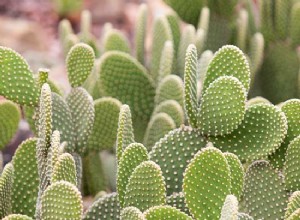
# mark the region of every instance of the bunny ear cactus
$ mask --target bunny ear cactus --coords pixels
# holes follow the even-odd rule
[[[9,215],[2,219],[3,220],[33,220],[33,219],[25,215],[17,214],[13,214]]]
[[[162,52],[159,69],[157,80],[159,82],[166,76],[172,74],[173,63],[174,59],[174,47],[172,42],[170,41],[166,41],[162,50]]]
[[[248,213],[256,219],[275,219],[279,218],[283,220],[285,208],[287,204],[288,193],[285,190],[285,188],[282,175],[277,171],[266,161],[257,161],[251,164],[246,173],[244,190],[243,195],[243,207],[246,213]]]
[[[216,219],[220,218],[221,214],[221,209],[227,195],[231,193],[232,186],[229,166],[225,157],[221,151],[213,147],[207,147],[197,153],[187,167],[184,174],[183,183],[183,191],[185,196],[185,200],[190,212],[195,219]],[[219,167],[216,171],[215,167]],[[211,192],[214,196],[210,196]],[[209,209],[205,208],[209,206]]]
[[[124,208],[121,212],[120,217],[121,220],[145,220],[143,213],[138,209],[135,207],[128,207]]]
[[[92,220],[97,219],[110,220],[114,219],[118,220],[120,215],[120,207],[117,193],[114,193],[107,195],[98,199],[86,212],[83,217],[83,220]]]
[[[11,198],[13,185],[14,177],[14,169],[12,164],[7,164],[4,168],[4,169],[0,177],[0,218],[4,218],[6,215],[11,214],[12,209],[12,205]]]
[[[4,101],[0,101],[0,149],[3,149],[9,142],[17,131],[19,123],[21,116],[19,108],[13,102],[6,100],[2,100]]]
[[[145,60],[144,56],[145,46],[146,31],[147,23],[148,12],[148,8],[146,4],[141,4],[138,11],[136,26],[135,31],[135,55],[137,60],[142,64],[144,64]]]
[[[34,218],[36,207],[35,209],[38,192],[39,180],[36,153],[37,138],[33,138],[25,141],[19,146],[12,160],[12,163],[14,167],[14,179],[12,191],[12,213],[17,213],[26,215]]]
[[[122,32],[114,29],[111,29],[105,33],[103,41],[103,50],[104,52],[111,51],[121,51],[126,53],[130,53],[130,49],[128,40],[127,39]]]
[[[238,202],[237,198],[233,195],[228,195],[225,200],[223,207],[222,207],[220,220],[236,220],[238,215]]]
[[[133,206],[139,208],[142,212],[153,206],[158,205],[162,205],[166,203],[166,190],[165,186],[164,177],[162,176],[162,172],[159,166],[155,162],[150,161],[143,162],[135,168],[128,181],[124,201],[124,207]]]
[[[0,58],[1,62],[0,64],[0,68],[2,72],[0,79],[1,82],[0,87],[0,95],[5,97],[21,105],[32,106],[36,106],[38,103],[39,91],[34,81],[33,74],[28,65],[21,55],[11,49],[4,47],[0,47]]]
[[[296,210],[300,209],[300,191],[296,191],[294,192],[293,192],[289,199],[289,200],[285,214],[285,219],[290,219],[288,218],[294,214],[292,213],[300,212]]]
[[[68,182],[64,181],[58,181],[58,182],[51,184],[45,191],[42,197],[41,206],[41,219],[45,220],[49,219],[54,220],[64,219],[81,220],[83,209],[83,207],[80,193],[76,187],[72,184]]]
[[[88,77],[90,74],[94,65],[95,55],[93,49],[89,46],[85,44],[81,43],[74,45],[70,50],[67,56],[66,60],[67,66],[67,70],[69,81],[72,87],[76,87],[81,86]]]
[[[124,207],[124,201],[126,193],[126,187],[128,183],[130,176],[136,167],[143,162],[148,160],[148,154],[146,149],[142,144],[136,143],[132,143],[125,149],[120,160],[118,165],[117,182],[117,188],[120,205],[122,207]]]

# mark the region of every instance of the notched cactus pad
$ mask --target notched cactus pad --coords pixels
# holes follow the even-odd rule
[[[14,168],[14,179],[12,195],[12,213],[17,213],[26,215],[32,217],[34,217],[36,207],[36,200],[38,193],[39,180],[37,164],[36,153],[36,149],[37,139],[33,138],[25,141],[19,146],[12,160]]]
[[[126,189],[125,197],[124,202],[124,207],[133,206],[139,208],[142,212],[153,206],[160,205],[164,205],[166,202],[166,192],[164,179],[162,175],[162,171],[158,165],[151,161],[144,161],[140,165],[136,167],[129,179]]]
[[[214,80],[221,76],[232,76],[237,78],[241,82],[247,92],[249,90],[250,80],[250,68],[247,60],[242,51],[238,48],[234,46],[228,46],[223,46],[223,47],[217,51],[213,58],[208,67],[207,73],[205,78],[203,91],[205,91]]]
[[[248,160],[259,159],[268,155],[274,152],[280,145],[282,143],[287,131],[287,125],[285,116],[283,112],[277,107],[272,105],[266,104],[255,104],[257,105],[252,105],[247,108],[244,120],[237,129],[230,134],[223,136],[209,137],[210,141],[217,147],[223,151],[227,151],[235,154],[243,161]]]
[[[0,149],[3,149],[9,142],[17,131],[19,123],[21,116],[20,111],[17,105],[10,101],[5,100],[1,100],[3,101],[0,101]]]
[[[184,174],[183,185],[183,190],[187,206],[195,219],[219,219],[221,215],[221,209],[225,200],[226,196],[230,194],[231,190],[231,179],[229,166],[225,157],[221,151],[213,147],[207,147],[197,153],[188,166]]]
[[[83,209],[82,200],[81,195],[77,188],[72,184],[68,182],[64,181],[60,181],[50,185],[45,191],[42,197],[41,208],[41,218],[44,220],[59,220],[63,219],[68,220],[81,220]]]
[[[245,114],[246,93],[243,85],[239,82],[237,78],[230,76],[222,76],[215,80],[206,90],[202,98],[199,112],[198,121],[201,132],[207,135],[214,135],[212,136],[229,134],[232,132],[241,124]]]
[[[0,47],[0,68],[1,72],[0,77],[1,84],[0,85],[0,95],[1,95],[19,104],[23,105],[32,106],[36,106],[38,103],[39,91],[34,81],[33,74],[29,67],[27,63],[21,55],[11,49],[4,47]]]
[[[192,218],[186,214],[175,208],[170,206],[154,206],[147,210],[144,214],[146,219],[149,220],[163,220],[167,217],[171,219],[182,220],[192,220]]]
[[[113,193],[108,195],[107,195],[100,198],[95,202],[93,204],[86,212],[84,215],[83,220],[93,220],[97,219],[106,220],[119,220],[120,218],[120,207],[117,193]]]
[[[182,184],[183,174],[186,167],[197,152],[206,146],[207,143],[205,139],[201,136],[200,132],[196,130],[189,127],[182,126],[182,127],[169,132],[166,136],[156,143],[149,155],[150,155],[150,159],[156,163],[160,166],[162,171],[165,178],[166,184],[167,194],[170,195],[174,192],[182,192]]]
[[[288,195],[284,187],[283,176],[277,171],[266,161],[256,161],[249,167],[246,173],[244,190],[243,197],[242,206],[246,213],[248,213],[255,219],[283,219],[286,206],[287,202]]]
[[[82,85],[88,77],[89,75],[92,71],[94,64],[95,57],[94,50],[88,45],[83,43],[79,43],[79,44],[74,45],[69,52],[67,58],[66,57],[67,68],[68,78],[70,83],[72,87],[77,87]]]

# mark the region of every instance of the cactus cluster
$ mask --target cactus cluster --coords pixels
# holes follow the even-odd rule
[[[288,38],[283,29],[288,21],[289,8],[285,1],[259,1],[261,13],[268,16],[261,18],[261,33],[257,32],[251,11],[253,5],[247,1],[242,1],[238,17],[234,16],[234,7],[239,1],[198,1],[165,0],[178,14],[170,12],[156,19],[153,24],[151,57],[146,56],[145,42],[148,5],[140,5],[135,36],[135,50],[131,51],[130,43],[123,33],[106,23],[99,45],[90,31],[91,17],[88,11],[82,12],[81,31],[76,36],[67,20],[61,21],[59,28],[62,46],[66,60],[66,68],[71,90],[66,94],[57,87],[55,82],[48,79],[49,70],[40,69],[36,77],[25,60],[16,51],[0,46],[0,95],[6,98],[0,102],[0,150],[8,143],[16,132],[22,114],[28,122],[35,136],[23,142],[18,148],[11,162],[4,167],[0,177],[0,218],[7,220],[19,219],[84,220],[161,220],[165,219],[202,220],[282,219],[287,220],[300,219],[300,100],[295,96],[284,96],[286,100],[268,99],[261,97],[249,98],[258,78],[265,76],[264,66],[272,63],[272,68],[282,74],[282,69],[263,56],[265,37],[268,51],[273,49],[275,39],[270,39],[276,31],[280,40]],[[290,36],[293,47],[299,43],[299,31],[294,23],[299,11],[296,2],[292,9],[292,21]],[[87,194],[95,197],[93,204],[84,212],[84,198]],[[179,16],[194,25],[187,25],[181,30]],[[222,34],[214,24],[223,26]],[[224,45],[231,39],[235,45]],[[270,53],[271,60],[277,55]],[[294,85],[284,84],[288,89]]]

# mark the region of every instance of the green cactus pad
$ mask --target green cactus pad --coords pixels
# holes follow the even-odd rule
[[[166,15],[166,17],[168,21],[169,25],[171,29],[172,34],[173,44],[175,55],[177,54],[178,49],[181,36],[180,24],[180,20],[177,14],[173,12],[168,12]],[[176,60],[176,55],[175,58],[174,56],[175,60]],[[176,65],[173,66],[176,67]],[[174,67],[173,71],[175,69]]]
[[[2,219],[3,220],[33,220],[33,219],[25,215],[17,214],[13,214],[9,215]]]
[[[205,91],[204,95],[202,97],[200,108],[198,115],[198,126],[203,134],[215,136],[220,135],[224,135],[232,133],[241,124],[245,114],[246,92],[242,84],[235,77],[229,76],[222,76],[217,79],[213,82],[210,85]]]
[[[74,45],[69,52],[66,59],[67,67],[68,78],[70,83],[72,87],[77,87],[82,85],[88,77],[92,71],[94,64],[95,57],[94,50],[88,45],[83,43],[79,43],[79,44]]]
[[[228,195],[226,198],[221,211],[221,215],[220,220],[235,220],[237,219],[238,211],[238,202],[237,198],[233,195]]]
[[[74,128],[72,116],[71,111],[68,105],[64,99],[56,93],[52,93],[52,112],[53,110],[52,117],[53,131],[56,130],[60,131],[61,142],[67,141],[67,146],[66,151],[69,152],[74,152],[75,150],[75,141]]]
[[[288,195],[284,188],[283,177],[266,161],[257,161],[251,164],[246,173],[245,180],[244,190],[243,195],[243,206],[246,212],[248,213],[256,219],[283,219],[284,215],[285,208],[287,204]]]
[[[1,173],[0,180],[0,218],[2,218],[9,214],[11,214],[12,208],[12,203],[11,198],[13,185],[14,179],[14,170],[13,165],[9,163],[4,168],[3,172]]]
[[[162,102],[157,106],[156,106],[153,112],[153,115],[163,112],[167,114],[172,118],[176,125],[176,127],[178,127],[183,124],[184,124],[184,121],[185,117],[183,109],[179,103],[177,101],[173,100],[167,100]]]
[[[95,114],[94,125],[90,136],[88,140],[88,145],[89,149],[96,150],[98,151],[102,149],[112,149],[115,144],[116,140],[119,114],[121,105],[120,101],[116,99],[108,97],[104,97],[94,101]]]
[[[186,214],[175,208],[170,206],[154,206],[147,210],[144,214],[146,219],[149,220],[163,220],[167,217],[171,219],[182,220],[192,220],[192,218]]]
[[[1,80],[0,89],[0,95],[5,97],[21,105],[32,106],[36,106],[38,103],[39,91],[34,81],[33,74],[29,67],[27,63],[21,55],[11,49],[4,47],[0,47],[0,59],[1,61],[0,66],[1,72],[0,82]]]
[[[36,199],[38,194],[39,180],[37,164],[36,153],[36,147],[37,141],[36,137],[31,139],[28,139],[21,144],[16,151],[12,161],[14,168],[14,180],[12,192],[12,213],[17,213],[27,215],[33,218],[35,213]]]
[[[120,110],[118,123],[117,138],[117,158],[118,164],[120,160],[123,152],[128,145],[134,142],[134,133],[132,123],[132,119],[131,112],[129,106],[125,104],[121,106]]]
[[[93,204],[86,212],[84,215],[83,220],[93,220],[97,219],[106,220],[119,220],[120,218],[120,208],[118,200],[118,196],[117,193],[113,193],[111,194],[110,194],[100,198],[95,202]]]
[[[69,220],[81,220],[82,213],[83,211],[83,207],[81,199],[81,195],[77,188],[72,184],[68,182],[64,181],[60,181],[50,185],[45,191],[42,197],[41,206],[41,218],[44,220],[58,220],[62,219]]]
[[[290,191],[295,191],[300,189],[300,182],[299,178],[300,172],[299,165],[300,167],[300,160],[299,156],[300,152],[300,135],[292,141],[290,143],[288,147],[286,152],[284,168],[285,180],[286,189]]]
[[[57,162],[56,161],[54,168],[53,166],[53,171],[51,177],[51,184],[64,180],[75,185],[77,184],[76,169],[75,162],[72,156],[68,153],[63,153],[63,154],[59,156]]]
[[[284,138],[286,133],[287,127],[286,119],[282,111],[280,111],[277,107],[267,104],[257,104],[248,107],[246,111],[245,117],[242,123],[235,131],[230,134],[225,136],[209,137],[209,138],[212,143],[223,151],[231,152],[237,155],[241,161],[259,159],[268,155],[272,153],[279,147],[282,142]]]
[[[201,54],[199,59],[198,62],[197,75],[198,81],[198,85],[200,82],[201,88],[199,85],[198,88],[198,100],[200,97],[200,93],[203,86],[204,80],[206,76],[207,71],[209,64],[211,61],[214,55],[212,51],[208,50],[206,50]]]
[[[297,191],[293,192],[293,193],[289,199],[289,200],[285,214],[285,215],[284,219],[288,219],[293,213],[294,212],[298,209],[300,208],[300,191]]]
[[[126,190],[124,201],[124,207],[133,206],[139,208],[142,212],[153,206],[160,205],[164,205],[166,202],[166,193],[165,184],[160,167],[152,161],[145,161],[136,167],[129,179]]]
[[[224,155],[226,159],[230,169],[231,173],[231,184],[232,186],[231,193],[239,199],[241,197],[243,189],[244,181],[244,175],[245,175],[243,166],[238,157],[235,155],[231,153],[224,153]]]
[[[162,138],[170,131],[176,128],[176,125],[172,118],[168,114],[161,112],[163,113],[158,113],[154,115],[153,116],[150,121],[147,127],[143,143],[147,148],[150,151],[157,141],[158,141]]]
[[[5,100],[1,100],[3,101],[0,101],[0,149],[3,149],[10,141],[15,134],[18,128],[19,123],[21,116],[20,111],[17,105],[10,101]]]
[[[214,80],[221,76],[232,76],[237,78],[242,84],[247,92],[249,90],[250,80],[250,68],[247,60],[245,56],[239,48],[229,45],[224,46],[216,52],[212,60],[209,65],[204,83],[203,93],[207,89]]]
[[[138,209],[135,207],[127,207],[121,211],[120,219],[123,220],[145,220],[143,213]]]
[[[162,54],[163,49],[166,41],[172,41],[172,31],[169,24],[167,19],[165,16],[161,16],[154,21],[153,33],[153,37],[152,42],[156,42],[153,45],[152,49],[151,66],[151,75],[154,82],[157,82],[158,77],[159,73],[160,65]]]
[[[197,111],[198,107],[197,92],[197,50],[195,46],[194,45],[190,45],[187,50],[186,54],[185,63],[184,84],[184,105],[187,117],[190,125],[195,128],[197,127]]]
[[[182,184],[183,174],[187,165],[193,157],[198,151],[206,146],[206,140],[201,136],[200,132],[189,127],[183,126],[182,127],[169,132],[163,139],[156,143],[149,155],[151,160],[158,164],[161,168],[166,181],[167,195],[170,195],[174,192],[182,192]]]
[[[82,167],[82,159],[80,155],[75,153],[72,154],[72,155],[74,159],[76,168],[76,173],[77,181],[76,185],[78,189],[81,189],[82,183],[83,170]]]
[[[49,179],[51,179],[51,174],[52,176],[53,169],[57,161],[60,154],[61,154],[61,150],[60,135],[59,131],[55,130],[52,134],[51,139],[51,146],[49,149],[47,157],[47,174]]]
[[[170,41],[166,41],[162,50],[161,60],[160,63],[158,75],[157,81],[160,82],[164,77],[169,75],[172,74],[173,65],[174,57],[174,47],[172,42]]]
[[[129,105],[131,109],[133,117],[138,117],[144,119],[148,119],[152,112],[154,105],[154,94],[155,94],[153,82],[147,74],[146,69],[133,58],[129,55],[125,53],[113,51],[105,53],[101,58],[99,66],[100,80],[100,86],[103,91],[104,95],[110,96],[116,98],[125,104]]]
[[[291,12],[291,17],[290,30],[290,34],[293,46],[299,46],[300,42],[300,30],[299,26],[300,12],[300,3],[298,2],[293,5]]]
[[[221,209],[227,195],[230,194],[231,188],[231,182],[230,169],[227,162],[225,157],[221,151],[213,147],[207,147],[197,153],[192,160],[186,169],[184,174],[183,185],[183,191],[185,196],[185,200],[188,207],[191,213],[195,219],[219,219],[221,215]],[[214,195],[213,197],[211,193]]]
[[[111,51],[121,51],[126,53],[130,53],[130,49],[128,40],[122,32],[118,30],[114,29],[111,29],[105,33],[103,41],[104,51],[104,52]]]
[[[123,207],[124,205],[124,199],[127,185],[130,177],[135,168],[141,163],[148,160],[149,159],[147,150],[142,144],[136,143],[132,143],[125,149],[119,162],[119,164],[117,174],[117,189],[119,198],[120,206]]]
[[[90,134],[91,134],[94,122],[95,114],[94,105],[92,97],[88,94],[86,90],[82,88],[75,88],[71,90],[71,91],[66,100],[71,112],[72,116],[73,122],[75,129],[74,129],[76,141],[76,152],[83,154],[85,153],[88,143],[88,139]]]
[[[182,77],[185,71],[187,52],[188,48],[190,44],[195,44],[196,35],[196,31],[194,27],[191,25],[187,25],[183,30],[181,36],[179,45],[178,49],[177,60],[177,74],[181,75]],[[195,58],[197,59],[197,57],[198,51]]]
[[[188,215],[190,215],[189,210],[186,206],[185,201],[184,195],[181,191],[180,193],[174,193],[171,195],[167,197],[167,202],[166,204],[170,206],[174,207],[183,212],[187,214]]]
[[[173,100],[177,101],[180,105],[183,105],[183,83],[182,79],[178,76],[174,75],[170,75],[165,77],[164,78],[158,85],[156,92],[155,101],[156,105],[157,105],[164,101],[169,100]]]
[[[275,153],[269,157],[270,160],[274,166],[282,168],[284,164],[286,152],[288,146],[290,142],[300,135],[300,128],[299,124],[300,118],[299,111],[300,113],[300,99],[292,99],[285,102],[281,105],[281,109],[284,113],[286,117],[288,126],[286,138],[282,144],[279,149],[277,149]]]
[[[141,4],[138,11],[137,16],[135,30],[135,55],[137,60],[142,64],[144,64],[145,59],[144,61],[145,42],[147,25],[148,8],[146,4]]]
[[[260,68],[263,61],[264,51],[264,47],[265,43],[264,42],[264,38],[262,34],[260,33],[255,33],[251,40],[250,47],[249,56],[251,68],[251,83],[255,82],[254,81],[255,75],[256,73]]]

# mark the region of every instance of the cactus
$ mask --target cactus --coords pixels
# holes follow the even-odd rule
[[[299,191],[295,191],[290,197],[289,200],[285,214],[285,219],[287,219],[295,212],[296,212],[297,208],[298,210],[300,206],[299,201]]]
[[[13,214],[9,215],[2,219],[5,220],[33,220],[33,219],[25,215],[17,214]]]
[[[4,168],[4,169],[0,177],[0,217],[3,218],[7,215],[10,214],[11,214],[12,208],[11,196],[12,192],[14,177],[14,169],[12,164],[7,164]]]
[[[225,157],[220,150],[212,147],[207,147],[197,153],[187,167],[184,174],[183,183],[183,190],[185,197],[186,204],[190,211],[193,217],[197,219],[216,219],[220,218],[221,214],[221,209],[224,201],[226,197],[230,193],[232,185],[231,183],[230,170],[227,161]],[[212,196],[206,192],[210,192],[214,195]],[[214,167],[218,167],[218,170],[214,169]],[[208,209],[204,207],[210,207]]]
[[[148,160],[148,154],[146,148],[141,144],[136,143],[132,143],[125,149],[119,162],[118,168],[117,179],[117,184],[118,196],[121,208],[122,207],[124,207],[124,198],[126,194],[126,189],[130,176],[136,167],[141,163]]]
[[[238,213],[238,201],[236,197],[232,195],[228,195],[225,200],[223,207],[222,207],[220,220],[232,220],[237,219]]]
[[[190,213],[187,207],[186,207],[184,195],[181,191],[180,193],[174,193],[171,195],[167,197],[167,205],[174,207],[183,212],[187,214],[188,215],[190,215]]]
[[[124,207],[133,206],[139,208],[142,212],[153,206],[166,204],[166,191],[164,179],[162,175],[162,172],[159,166],[155,162],[150,161],[143,162],[135,168],[130,177],[127,184],[124,201]]]
[[[122,32],[112,29],[108,31],[107,31],[104,36],[103,43],[104,48],[104,52],[111,51],[121,51],[126,53],[130,53],[129,43],[127,39]]]
[[[41,206],[41,218],[46,220],[49,219],[57,220],[60,219],[67,219],[80,220],[82,215],[83,209],[80,193],[76,187],[70,183],[65,181],[58,181],[58,182],[51,184],[45,191],[42,197]],[[59,207],[59,209],[56,208]]]
[[[145,59],[144,56],[145,44],[145,40],[147,21],[148,9],[146,5],[145,4],[141,4],[141,5],[138,12],[136,25],[135,32],[135,51],[136,59],[142,64],[144,64]]]
[[[125,208],[121,211],[121,212],[120,216],[121,220],[145,220],[143,213],[138,209],[135,207],[127,207]]]
[[[20,116],[20,111],[16,105],[10,101],[0,101],[0,149],[3,149],[9,142],[17,131],[21,115]]]
[[[19,146],[12,160],[12,163],[14,167],[14,179],[12,191],[12,213],[16,213],[34,217],[35,213],[35,209],[38,192],[39,180],[37,163],[36,154],[36,149],[37,139],[33,138],[25,141]]]

